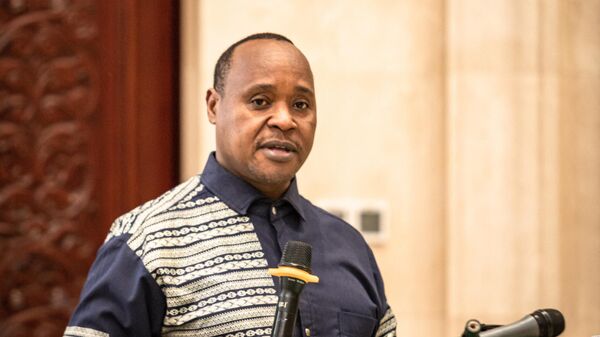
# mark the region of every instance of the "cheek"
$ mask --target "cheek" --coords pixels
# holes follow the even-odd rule
[[[247,152],[254,147],[257,133],[258,133],[256,123],[249,119],[238,118],[236,119],[232,119],[223,124],[223,135],[227,137],[226,142],[229,143],[232,152],[239,153]]]
[[[306,144],[312,144],[314,137],[316,129],[316,119],[301,124],[300,128],[302,136]]]

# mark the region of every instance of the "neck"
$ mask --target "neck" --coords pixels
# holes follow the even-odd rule
[[[290,181],[285,184],[261,184],[253,182],[247,182],[249,183],[269,199],[274,200],[281,198],[288,188],[290,184]]]

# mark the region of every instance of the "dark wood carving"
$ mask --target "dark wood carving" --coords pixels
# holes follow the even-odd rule
[[[86,227],[92,226],[97,207],[93,200],[95,176],[91,158],[93,139],[91,129],[98,109],[99,87],[97,56],[98,33],[93,2],[79,1],[1,1],[0,16],[0,273],[0,336],[59,336],[63,331],[73,306],[76,302],[88,267],[95,253],[96,243],[86,235]]]
[[[61,336],[78,298],[89,267],[113,219],[121,213],[173,186],[177,180],[177,47],[177,1],[128,0],[0,0],[0,336]]]

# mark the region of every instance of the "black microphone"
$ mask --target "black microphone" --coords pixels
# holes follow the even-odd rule
[[[318,283],[319,279],[316,275],[310,275],[311,269],[312,247],[308,244],[300,241],[288,241],[284,248],[281,260],[277,268],[272,268],[268,270],[271,275],[280,277],[280,282],[281,290],[276,310],[275,319],[272,331],[271,337],[292,337],[297,314],[299,296],[306,283]]]
[[[563,316],[558,310],[552,309],[542,309],[534,311],[532,314],[526,316],[520,320],[511,324],[499,327],[479,333],[479,337],[554,337],[558,336],[564,331],[565,325],[565,321]]]

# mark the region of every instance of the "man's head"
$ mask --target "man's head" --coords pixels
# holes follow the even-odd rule
[[[249,41],[262,39],[266,39],[287,42],[293,45],[293,42],[286,37],[282,35],[271,33],[258,33],[246,37],[236,42],[227,48],[220,56],[215,66],[213,78],[213,88],[217,90],[221,94],[223,95],[225,79],[231,67],[231,61],[233,52],[239,45]]]
[[[308,61],[289,39],[276,34],[264,33],[250,36],[232,45],[220,58],[215,69],[214,88],[208,89],[206,98],[209,121],[216,126],[216,148],[217,161],[228,170],[251,184],[270,198],[278,198],[287,188],[291,180],[305,161],[312,147],[316,125],[316,103],[312,73]]]

